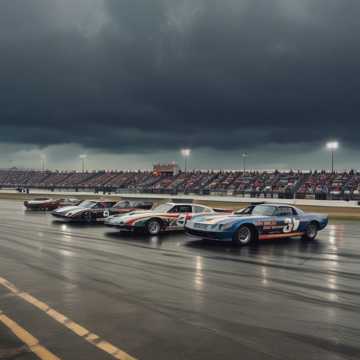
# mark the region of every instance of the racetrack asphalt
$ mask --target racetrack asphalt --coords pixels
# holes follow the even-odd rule
[[[123,234],[99,224],[87,225],[56,222],[47,212],[25,212],[21,202],[0,200],[0,319],[2,313],[35,338],[51,354],[60,359],[172,359],[249,359],[253,360],[282,359],[332,360],[360,359],[360,222],[344,221],[332,221],[314,242],[306,242],[296,239],[269,241],[243,248],[231,245],[204,241],[188,241],[183,233],[168,233],[155,237],[138,234]],[[0,354],[0,359],[53,359],[50,355],[42,357],[26,346],[18,331],[0,321]]]

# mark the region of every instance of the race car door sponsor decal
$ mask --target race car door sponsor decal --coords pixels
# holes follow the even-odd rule
[[[178,215],[176,216],[170,216],[164,219],[167,219],[165,220],[167,224],[167,227],[170,228],[174,229],[179,227],[178,222],[179,215],[178,217]]]
[[[280,227],[282,230],[282,225],[279,225],[277,221],[275,220],[271,220],[269,221],[258,221],[254,224],[260,229],[262,233],[266,233],[277,232]]]

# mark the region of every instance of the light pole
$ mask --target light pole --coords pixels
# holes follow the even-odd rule
[[[331,142],[327,142],[326,147],[331,153],[331,172],[334,173],[334,152],[338,149],[339,145],[340,144],[336,141],[329,141]]]
[[[191,149],[187,148],[186,149],[182,149],[181,151],[181,155],[184,157],[185,161],[185,174],[187,171],[187,163],[188,159],[191,154]]]
[[[247,152],[243,152],[245,153],[242,153],[243,165],[243,172],[245,175],[246,167],[246,158],[248,157],[248,153]]]
[[[41,154],[40,156],[41,162],[41,169],[43,173],[45,170],[46,155],[45,154]]]
[[[81,154],[80,157],[82,164],[82,173],[86,172],[85,171],[85,162],[87,158],[87,155],[85,154]]]

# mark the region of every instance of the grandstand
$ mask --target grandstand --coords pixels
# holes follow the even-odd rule
[[[0,188],[40,189],[69,191],[120,192],[166,194],[230,195],[259,198],[297,198],[327,200],[360,200],[360,173],[355,171],[330,173],[323,171],[298,172],[290,171],[286,172],[250,171],[246,172],[238,171],[194,171],[184,172],[178,171],[174,172],[144,171],[95,171],[91,172],[22,170],[14,168],[6,170],[0,170]]]

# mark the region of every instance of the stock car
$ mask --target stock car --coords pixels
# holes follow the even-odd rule
[[[277,204],[254,204],[246,208],[238,211],[230,215],[218,216],[209,215],[192,217],[185,225],[186,234],[192,237],[211,240],[230,241],[241,245],[245,245],[258,240],[266,240],[291,237],[301,237],[307,240],[311,240],[315,239],[319,231],[325,228],[328,223],[328,216],[323,214],[307,213],[291,205]]]
[[[80,204],[81,200],[73,198],[67,198],[55,199],[49,198],[43,197],[45,198],[37,198],[29,200],[24,201],[24,206],[25,206],[27,210],[47,211],[51,211],[60,207],[69,206],[75,206]]]
[[[104,220],[107,215],[108,215],[107,211],[115,205],[117,201],[107,200],[85,200],[77,206],[69,206],[57,209],[52,211],[52,215],[59,220],[67,221],[72,222],[81,222],[92,223]]]
[[[185,223],[195,215],[206,214],[216,214],[215,210],[206,206],[198,204],[190,204],[186,203],[182,204],[169,202],[158,206],[152,210],[148,211],[137,211],[131,212],[125,215],[117,216],[111,216],[105,219],[105,225],[111,227],[115,227],[121,230],[131,231],[140,230],[144,231],[151,235],[156,235],[165,230],[179,230],[184,229]]]

